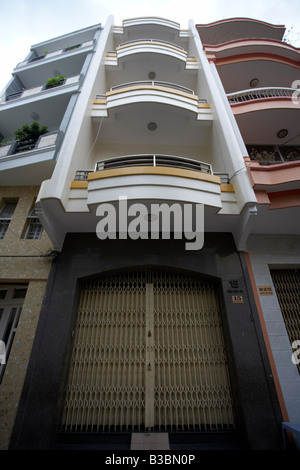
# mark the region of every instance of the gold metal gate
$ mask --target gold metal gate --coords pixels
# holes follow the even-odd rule
[[[173,430],[226,430],[234,428],[233,407],[222,328],[216,292],[213,284],[172,273],[158,272],[126,273],[87,284],[82,289],[70,371],[61,427],[66,431],[84,432],[89,431],[142,430],[146,429]]]

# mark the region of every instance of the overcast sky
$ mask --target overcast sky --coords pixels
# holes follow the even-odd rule
[[[115,25],[121,25],[123,19],[145,16],[157,16],[169,19],[180,23],[182,29],[186,29],[190,18],[196,23],[207,23],[226,18],[237,17],[249,17],[276,24],[284,24],[288,30],[292,29],[290,36],[295,46],[300,47],[300,0],[126,0],[0,0],[1,23],[0,32],[0,58],[1,62],[0,87],[0,93],[11,78],[11,73],[15,66],[26,57],[32,45],[69,32],[99,23],[105,24],[109,15],[113,16]]]

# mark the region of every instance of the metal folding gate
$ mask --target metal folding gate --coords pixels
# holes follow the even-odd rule
[[[70,370],[62,419],[62,430],[75,432],[129,430],[192,430],[197,431],[226,430],[234,428],[233,405],[217,295],[213,283],[190,278],[173,272],[129,272],[88,283],[82,288]]]
[[[285,324],[287,332],[291,345],[300,338],[300,315],[299,311],[300,297],[300,269],[271,269],[271,274],[277,297]],[[298,370],[300,374],[300,364],[297,364]]]

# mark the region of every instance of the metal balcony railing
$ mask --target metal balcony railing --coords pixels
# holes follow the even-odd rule
[[[114,86],[109,90],[112,91],[127,87],[143,85],[154,86],[160,86],[174,89],[190,94],[194,95],[194,91],[193,90],[186,87],[182,86],[181,85],[163,81],[150,80],[146,80],[144,81],[137,81],[125,83],[118,85]],[[200,100],[204,102],[208,101],[206,100]]]
[[[71,52],[70,53],[75,49],[85,49],[86,47],[90,47],[94,46],[95,42],[95,40],[93,39],[88,41],[78,44],[62,49],[56,51],[50,52],[44,51],[46,52],[42,55],[34,57],[30,57],[29,59],[19,63],[16,68],[18,68],[36,62],[56,56],[61,56],[59,55]]]
[[[184,48],[173,43],[164,40],[158,39],[154,39],[146,38],[144,39],[137,39],[125,42],[120,44],[118,47],[121,47],[129,45],[133,45],[136,43],[144,42],[155,43],[161,43],[170,46],[174,47],[183,51],[184,51]]]
[[[92,41],[87,42],[89,43],[76,44],[72,46],[56,51],[53,52],[56,53],[63,53],[73,51],[74,49],[78,49],[81,47],[82,47],[87,44],[91,44],[94,42]],[[34,62],[45,58],[48,56],[51,57],[51,53],[46,53],[43,55],[39,56],[29,59],[28,63]]]
[[[79,84],[80,79],[80,75],[79,75],[66,78],[62,78],[60,82],[53,86],[50,86],[46,83],[42,85],[32,88],[25,89],[25,88],[20,90],[16,92],[7,94],[4,99],[0,104],[15,100],[15,99],[27,97],[29,98],[32,96],[47,90],[54,90],[62,86],[68,86],[76,84]]]
[[[267,87],[263,88],[248,89],[238,92],[227,94],[227,97],[230,104],[244,103],[249,101],[270,98],[291,98],[296,90],[291,88],[286,88],[282,87],[272,88]]]
[[[250,159],[259,163],[262,165],[268,165],[277,164],[295,161],[300,161],[300,146],[269,146],[255,145],[249,146],[248,144],[247,148]]]
[[[11,101],[15,99],[17,99],[21,97],[23,93],[24,89],[21,90],[17,92],[11,93],[7,95],[6,94],[5,100],[6,102]]]
[[[59,140],[60,132],[59,130],[55,130],[41,135],[38,139],[29,139],[19,144],[15,139],[7,143],[0,145],[0,159],[10,157],[17,154],[30,151],[38,151],[50,147],[57,146]]]
[[[142,154],[140,155],[135,155],[116,157],[98,162],[96,164],[94,170],[77,170],[74,180],[81,181],[87,180],[89,172],[108,170],[109,169],[123,168],[137,166],[170,167],[202,172],[208,174],[213,174],[212,168],[210,164],[182,157],[165,155]]]

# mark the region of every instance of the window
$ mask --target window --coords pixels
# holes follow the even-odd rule
[[[43,228],[36,214],[35,209],[36,208],[33,208],[28,216],[28,225],[27,230],[25,236],[26,239],[40,239],[43,231]]]
[[[15,202],[6,202],[0,211],[0,239],[3,239],[6,233],[12,217],[16,207],[17,203]]]
[[[17,327],[27,289],[27,285],[0,285],[0,383],[1,383],[11,348]]]

